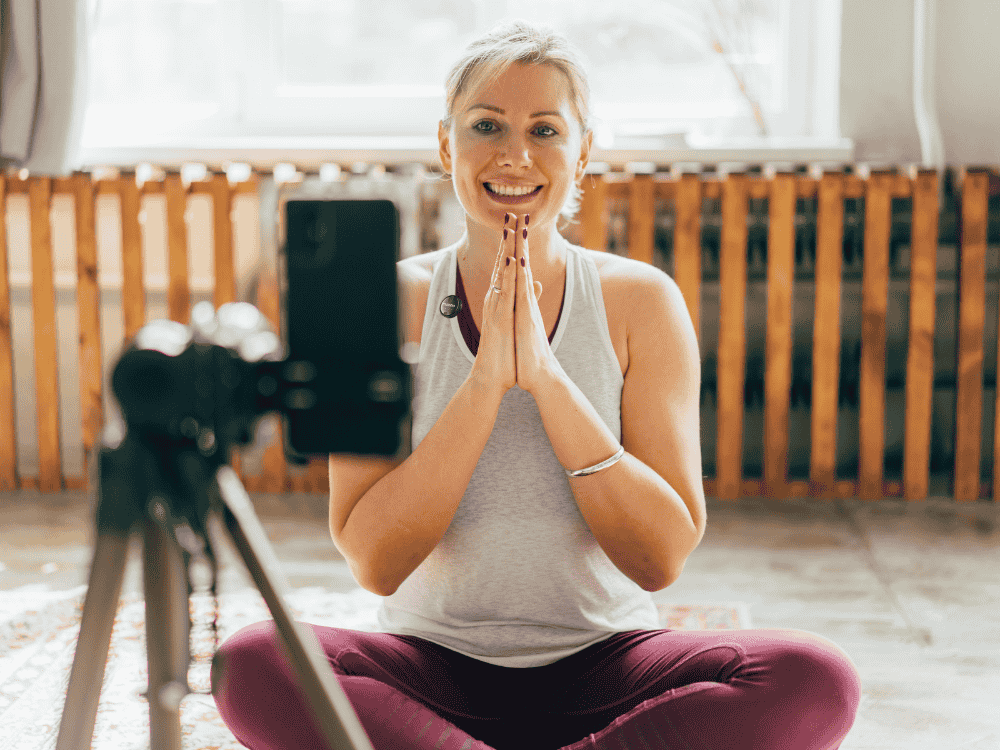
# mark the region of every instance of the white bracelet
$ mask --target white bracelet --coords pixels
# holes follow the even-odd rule
[[[574,471],[565,470],[567,475],[571,477],[576,477],[590,475],[610,466],[617,462],[624,455],[624,448],[622,445],[617,452],[612,457],[593,466]]]

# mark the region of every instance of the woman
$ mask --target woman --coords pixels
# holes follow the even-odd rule
[[[652,266],[570,245],[557,231],[557,218],[574,214],[592,143],[586,78],[572,49],[551,30],[517,22],[500,26],[471,45],[448,77],[447,115],[439,127],[440,158],[466,214],[466,232],[456,245],[400,263],[409,340],[420,341],[410,456],[390,461],[331,455],[331,533],[360,584],[383,596],[377,633],[312,626],[375,748],[455,749],[712,748],[826,750],[838,747],[853,723],[861,691],[858,673],[842,649],[817,635],[794,630],[674,631],[661,629],[651,594],[675,581],[706,528],[698,425],[700,362],[693,326],[675,282]],[[221,715],[241,742],[252,749],[322,747],[268,621],[244,628],[222,644],[213,666],[212,687]]]

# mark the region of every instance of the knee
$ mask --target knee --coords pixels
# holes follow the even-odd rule
[[[848,723],[848,728],[852,724],[861,700],[861,679],[858,669],[846,652],[835,643],[819,635],[803,631],[784,631],[787,636],[779,668],[791,679],[793,673],[797,677],[788,681],[798,686],[801,697],[814,706],[825,705],[829,710],[840,714]]]
[[[223,642],[213,656],[210,673],[211,694],[217,698],[228,693],[233,685],[264,684],[272,683],[276,672],[281,670],[281,657],[278,651],[276,626],[272,620],[256,623],[243,627]]]

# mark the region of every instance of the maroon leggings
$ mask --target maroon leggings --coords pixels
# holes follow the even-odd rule
[[[836,750],[852,726],[860,699],[860,677],[851,660],[834,643],[806,631],[771,629],[708,631],[646,630],[623,632],[552,664],[531,668],[499,667],[418,638],[311,625],[333,670],[376,750],[577,750],[605,748],[709,750]],[[242,628],[221,645],[212,663],[212,693],[223,720],[242,744],[253,750],[319,750],[323,747],[305,702],[283,655],[272,619]]]

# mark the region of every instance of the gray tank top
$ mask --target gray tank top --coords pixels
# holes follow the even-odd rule
[[[552,448],[533,396],[516,386],[505,394],[493,429],[456,512],[441,541],[391,596],[383,598],[378,613],[378,632],[416,636],[484,662],[507,667],[527,668],[550,664],[623,631],[660,629],[657,611],[651,595],[618,570],[602,550],[579,511],[567,477]],[[587,397],[617,439],[621,440],[621,394],[624,381],[610,335],[597,267],[585,250],[568,244],[564,303],[550,346],[566,373]],[[457,293],[457,251],[452,246],[435,263],[424,319],[414,386],[412,444],[414,450],[431,429],[471,370],[475,357],[463,335],[458,317],[446,318],[439,309],[442,298]]]

